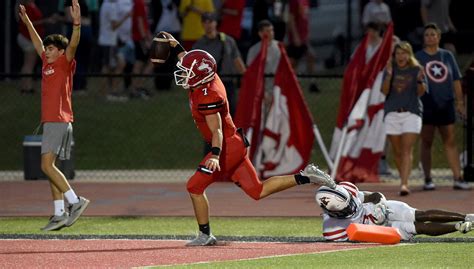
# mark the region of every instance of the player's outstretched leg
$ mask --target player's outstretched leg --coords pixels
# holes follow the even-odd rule
[[[458,221],[466,221],[466,219],[467,215],[455,212],[444,211],[442,210],[430,209],[432,210],[416,210],[415,213],[415,221],[418,222],[436,222],[440,223]]]

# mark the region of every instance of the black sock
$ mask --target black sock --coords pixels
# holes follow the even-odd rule
[[[204,233],[205,234],[210,235],[210,227],[209,223],[205,224],[199,224],[199,228],[200,232]]]
[[[301,175],[302,174],[295,174],[294,176],[297,184],[300,185],[310,183],[310,181],[309,177]]]

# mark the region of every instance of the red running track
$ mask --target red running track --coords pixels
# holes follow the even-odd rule
[[[381,245],[375,244],[331,243],[296,243],[252,242],[221,242],[218,246],[208,247],[184,247],[185,241],[177,240],[72,240],[0,240],[0,267],[5,268],[109,268],[123,268],[158,265],[173,265],[203,262],[224,261],[258,258],[306,253],[315,253],[331,251],[355,249],[379,246]]]

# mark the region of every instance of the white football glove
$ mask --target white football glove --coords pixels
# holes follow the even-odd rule
[[[375,219],[375,224],[380,225],[384,225],[388,218],[389,211],[386,204],[382,201],[374,205],[374,213],[373,215]]]

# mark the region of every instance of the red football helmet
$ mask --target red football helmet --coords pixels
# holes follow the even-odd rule
[[[175,71],[174,74],[176,85],[182,86],[186,89],[195,87],[213,80],[216,72],[217,66],[215,59],[207,52],[203,50],[196,50],[198,49],[187,52],[176,64],[179,70]]]

